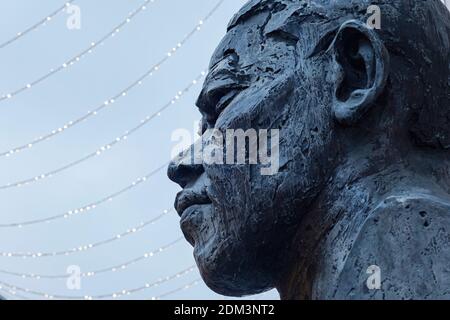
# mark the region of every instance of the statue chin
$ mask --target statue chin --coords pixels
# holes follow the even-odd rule
[[[217,293],[228,296],[243,296],[261,293],[274,287],[269,280],[259,275],[257,271],[249,269],[242,269],[247,266],[244,264],[239,264],[245,259],[240,259],[240,255],[230,256],[234,250],[228,247],[221,242],[216,242],[212,241],[204,246],[195,247],[194,252],[194,256],[202,278],[208,287]],[[219,247],[216,243],[220,243]]]
[[[209,204],[196,206],[184,216],[182,216],[181,226],[187,240],[194,246],[194,250],[193,254],[202,277],[207,286],[217,293],[229,296],[241,296],[259,293],[273,287],[272,282],[267,279],[263,272],[258,271],[258,263],[253,260],[255,256],[250,252],[257,252],[248,247],[251,243],[240,241],[234,237],[237,237],[228,231],[224,230],[222,225],[215,219],[213,206]],[[241,227],[240,223],[239,226],[235,226],[237,231]]]

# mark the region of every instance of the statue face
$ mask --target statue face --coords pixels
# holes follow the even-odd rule
[[[269,12],[262,12],[239,23],[228,32],[213,55],[209,72],[197,104],[202,116],[203,128],[230,129],[279,129],[280,137],[279,150],[280,160],[278,173],[271,175],[261,175],[261,165],[204,164],[200,165],[182,163],[180,159],[174,160],[169,168],[169,177],[184,188],[177,196],[175,206],[181,217],[181,228],[187,239],[194,247],[194,255],[204,280],[214,291],[228,295],[253,294],[275,287],[280,267],[301,220],[312,200],[320,191],[331,170],[337,148],[333,134],[333,123],[329,106],[333,91],[327,71],[331,63],[325,58],[308,58],[314,45],[309,38],[293,42],[275,29],[269,32],[264,28]],[[191,157],[187,151],[184,157]]]

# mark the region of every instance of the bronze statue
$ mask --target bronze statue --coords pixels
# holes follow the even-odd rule
[[[223,295],[238,296],[256,294],[276,287],[282,299],[417,299],[450,298],[450,13],[439,0],[251,0],[232,18],[225,37],[215,52],[197,105],[202,115],[202,129],[279,129],[279,171],[272,175],[261,175],[260,164],[202,164],[180,160],[193,157],[189,149],[170,164],[167,175],[184,189],[176,197],[175,206],[181,217],[181,227],[187,239],[194,247],[194,255],[204,281],[213,290]],[[380,8],[381,25],[379,30],[368,24],[370,4]],[[369,283],[376,271],[379,279]]]

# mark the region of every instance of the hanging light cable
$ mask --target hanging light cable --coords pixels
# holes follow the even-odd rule
[[[162,65],[175,55],[175,53],[189,41],[197,32],[201,30],[204,23],[209,20],[212,15],[217,11],[224,0],[220,0],[214,7],[203,19],[199,21],[195,27],[180,41],[168,51],[166,55],[155,64],[145,71],[140,77],[133,81],[127,86],[119,92],[106,99],[100,104],[82,116],[71,120],[55,129],[28,142],[10,149],[6,151],[0,152],[0,157],[9,157],[19,153],[22,151],[33,148],[40,143],[46,141],[87,120],[94,116],[98,115],[102,110],[109,109],[117,103],[110,103],[112,102],[116,102],[121,98],[127,96],[130,91],[140,85],[148,78],[153,76],[160,69]]]
[[[154,113],[145,117],[136,125],[128,130],[123,134],[103,146],[81,158],[71,162],[56,169],[37,175],[33,177],[5,184],[6,185],[0,185],[0,190],[3,190],[18,187],[26,186],[51,177],[87,161],[88,160],[101,155],[105,152],[116,146],[130,137],[130,136],[138,131],[157,117],[161,116],[161,113],[180,100],[180,98],[190,91],[206,73],[203,70],[200,75],[197,77],[187,86],[176,94],[173,98]],[[114,104],[114,101],[110,102]]]
[[[12,300],[10,299],[17,300],[28,300],[28,298],[20,294],[13,290],[8,287],[2,287],[0,284],[0,292],[2,292],[5,298],[12,297],[9,299],[5,299],[8,300]]]
[[[97,248],[102,246],[125,238],[131,235],[139,232],[143,230],[147,227],[153,225],[167,215],[172,209],[166,210],[154,218],[140,223],[140,224],[134,227],[130,228],[125,231],[106,239],[85,245],[80,245],[70,249],[56,251],[46,252],[0,252],[0,256],[4,257],[17,258],[40,258],[60,256],[66,256],[81,252],[85,252],[92,249]]]
[[[40,27],[45,25],[50,21],[56,16],[61,13],[65,11],[75,0],[71,0],[69,1],[68,1],[63,5],[57,9],[26,29],[20,32],[16,33],[16,35],[0,44],[0,49],[2,49],[23,37],[29,33],[39,28]]]
[[[152,177],[163,169],[166,168],[169,162],[168,162],[145,175],[137,179],[127,186],[98,200],[91,202],[88,204],[78,208],[69,210],[63,213],[43,218],[19,222],[0,224],[0,228],[21,228],[27,226],[39,224],[44,223],[49,223],[56,220],[63,219],[68,219],[76,215],[85,214],[91,212],[97,208],[101,205],[111,201],[117,197],[127,192],[132,190],[147,181]]]
[[[112,272],[116,272],[124,270],[133,265],[139,262],[153,258],[161,253],[166,251],[170,248],[181,242],[184,238],[181,237],[157,249],[143,254],[137,257],[128,260],[116,265],[110,266],[95,270],[80,273],[80,278],[91,278],[101,274]],[[33,279],[37,280],[46,279],[65,279],[71,276],[68,274],[52,274],[26,273],[22,273],[14,271],[4,270],[0,269],[0,273],[8,275],[20,277],[24,279]]]
[[[83,58],[88,54],[92,53],[94,49],[105,43],[105,41],[111,38],[120,31],[122,27],[131,22],[138,14],[147,9],[147,5],[156,1],[157,0],[146,0],[143,4],[129,14],[126,19],[121,22],[116,26],[109,32],[97,41],[90,44],[88,48],[85,49],[79,53],[62,64],[52,69],[38,78],[33,81],[29,82],[21,87],[1,96],[0,97],[0,102],[10,99],[24,92],[41,83],[52,76],[61,71],[73,65],[79,61]]]
[[[196,270],[196,266],[191,266],[187,268],[174,274],[165,277],[159,278],[155,282],[146,283],[138,287],[133,288],[129,289],[125,289],[115,292],[97,295],[92,295],[76,296],[66,295],[52,294],[44,292],[22,287],[17,286],[1,281],[0,280],[0,285],[10,289],[14,292],[20,291],[20,292],[40,297],[46,299],[53,299],[76,300],[83,300],[106,299],[115,299],[133,294],[147,290],[151,288],[157,287],[163,284],[181,277],[191,273]]]
[[[165,293],[158,296],[155,296],[148,299],[149,300],[160,300],[166,297],[177,293],[183,291],[190,289],[196,286],[202,282],[201,278],[198,278],[191,282],[190,282],[187,284]]]

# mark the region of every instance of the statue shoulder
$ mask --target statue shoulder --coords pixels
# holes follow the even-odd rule
[[[422,194],[413,194],[405,196],[392,196],[385,199],[370,213],[353,243],[339,277],[339,284],[335,294],[336,298],[373,299],[403,299],[450,298],[450,275],[448,268],[450,261],[450,201],[433,196]]]
[[[441,198],[433,195],[414,193],[416,194],[391,196],[387,197],[374,208],[363,226],[376,225],[381,221],[385,223],[393,224],[397,221],[423,230],[430,229],[434,229],[440,225],[445,224],[450,224],[450,199]],[[433,219],[441,223],[430,228]]]

